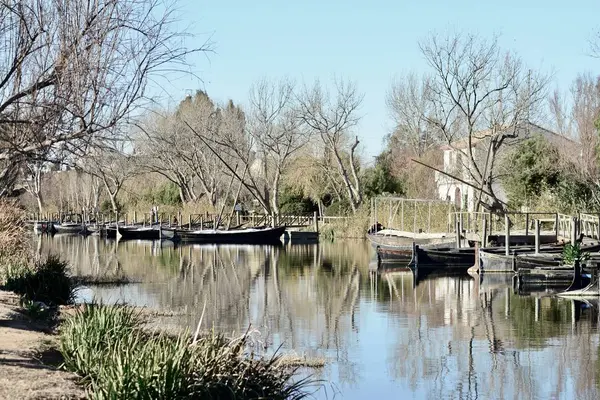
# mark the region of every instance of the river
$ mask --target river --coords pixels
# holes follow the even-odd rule
[[[229,334],[244,333],[250,325],[255,349],[268,354],[281,345],[284,352],[326,359],[326,366],[312,374],[323,382],[314,395],[318,399],[411,398],[423,399],[600,399],[600,372],[598,322],[598,301],[582,302],[550,296],[546,292],[521,293],[513,288],[511,278],[476,279],[470,276],[430,276],[416,282],[411,271],[398,271],[381,275],[368,269],[374,253],[366,241],[345,241],[279,248],[243,246],[188,246],[176,247],[150,242],[113,242],[96,237],[58,236],[52,238],[41,236],[36,239],[38,252],[58,254],[69,261],[73,274],[105,279],[126,278],[133,282],[125,285],[100,285],[81,288],[77,301],[99,300],[147,306],[170,315],[157,323],[195,329],[204,308],[203,326]]]

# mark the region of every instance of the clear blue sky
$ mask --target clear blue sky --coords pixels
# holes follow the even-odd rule
[[[363,117],[358,132],[366,157],[375,156],[382,148],[382,138],[392,127],[385,104],[385,94],[396,74],[410,71],[423,72],[426,66],[416,43],[433,31],[457,30],[489,37],[496,33],[500,34],[500,43],[505,49],[516,51],[530,67],[554,72],[554,85],[566,90],[579,71],[600,72],[600,60],[588,57],[588,40],[600,27],[600,0],[559,1],[555,0],[384,0],[358,1],[354,0],[254,1],[231,0],[227,1],[181,0],[178,4],[183,17],[182,24],[191,25],[190,33],[197,35],[199,43],[212,36],[215,54],[193,57],[194,70],[204,82],[188,78],[174,80],[168,90],[173,99],[178,100],[191,90],[202,88],[220,102],[231,98],[238,102],[245,103],[250,85],[259,78],[287,76],[309,82],[316,78],[326,82],[335,75],[353,80],[365,95],[361,113]]]

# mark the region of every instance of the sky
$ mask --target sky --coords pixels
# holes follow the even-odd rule
[[[359,1],[355,0],[251,1],[229,0],[225,1],[179,0],[180,27],[195,37],[186,44],[199,45],[209,39],[213,44],[214,53],[193,55],[189,60],[197,78],[186,77],[173,80],[164,89],[173,104],[198,89],[203,89],[214,99],[223,102],[231,98],[238,103],[246,103],[250,86],[259,79],[288,77],[310,84],[316,77],[325,84],[335,77],[353,80],[365,97],[359,112],[362,118],[356,130],[367,161],[382,150],[384,136],[391,131],[393,124],[385,104],[385,97],[395,77],[411,71],[420,74],[427,71],[427,66],[418,48],[418,42],[433,33],[456,31],[475,34],[485,38],[500,34],[499,43],[503,49],[516,52],[530,68],[553,74],[552,86],[566,91],[579,72],[600,73],[600,59],[589,57],[589,40],[600,27],[600,0],[559,1],[555,0],[381,0]]]

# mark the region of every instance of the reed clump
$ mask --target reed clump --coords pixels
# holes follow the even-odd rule
[[[299,399],[306,396],[305,387],[311,383],[307,380],[292,381],[296,369],[282,367],[277,356],[270,359],[259,359],[246,352],[246,335],[232,341],[214,333],[194,340],[186,333],[175,336],[160,333],[156,334],[143,331],[141,313],[125,306],[111,306],[93,304],[85,306],[64,322],[60,331],[60,350],[64,358],[64,366],[82,377],[88,388],[90,397],[94,399],[214,398],[225,399]]]
[[[68,264],[57,256],[50,255],[45,261],[39,261],[31,266],[26,264],[22,265],[12,265],[5,268],[5,288],[22,296],[24,300],[42,302],[51,306],[72,304],[74,300],[76,291],[76,285],[72,280],[69,274],[69,268]]]

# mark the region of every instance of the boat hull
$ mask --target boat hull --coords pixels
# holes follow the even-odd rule
[[[277,228],[253,229],[243,230],[221,231],[195,231],[167,228],[162,229],[163,239],[168,239],[175,242],[200,244],[204,243],[209,244],[250,244],[254,245],[281,244],[281,237],[285,231],[286,227],[279,227]]]
[[[418,245],[416,247],[417,257],[416,259],[419,266],[426,265],[464,266],[469,267],[474,265],[475,261],[475,248],[424,248]]]
[[[87,229],[85,225],[79,224],[53,224],[54,234],[70,234],[74,235],[81,234],[87,234]]]

